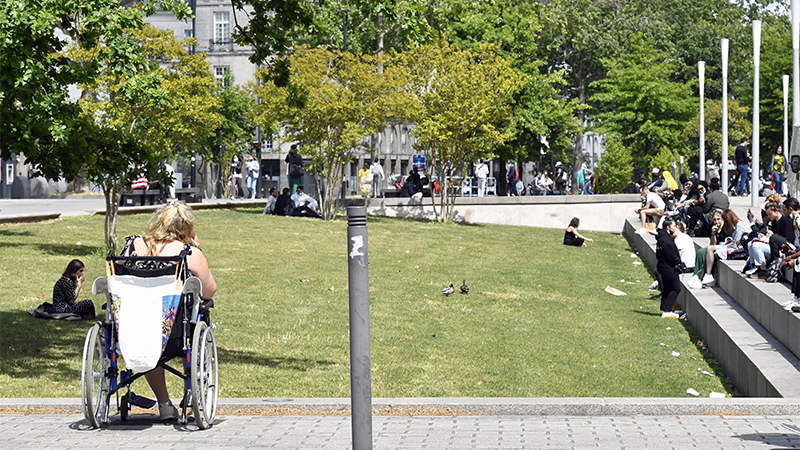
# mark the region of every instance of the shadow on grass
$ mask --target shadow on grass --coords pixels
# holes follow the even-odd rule
[[[334,361],[306,359],[302,358],[272,357],[267,357],[253,352],[234,350],[218,346],[219,360],[227,364],[252,364],[274,368],[292,370],[303,372],[319,367],[330,366],[336,364]]]
[[[83,245],[53,244],[34,244],[43,253],[55,256],[61,256],[72,257],[93,255],[101,250],[101,248],[96,246]]]
[[[660,317],[662,313],[660,312],[651,312],[640,310],[632,310],[633,313],[650,316],[658,316]]]
[[[32,236],[33,234],[28,230],[17,230],[9,228],[2,227],[1,229],[0,227],[0,235],[7,236]]]
[[[89,328],[93,325],[95,321],[62,321],[38,319],[32,317],[25,311],[0,311],[0,349],[0,373],[15,378],[20,378],[80,381],[80,361],[82,357],[84,339]]]

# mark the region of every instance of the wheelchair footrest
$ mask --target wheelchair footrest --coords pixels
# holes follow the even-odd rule
[[[130,404],[141,408],[148,409],[153,407],[156,405],[156,401],[142,396],[137,395],[132,392],[130,394]]]

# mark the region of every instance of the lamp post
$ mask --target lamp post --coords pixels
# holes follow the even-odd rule
[[[728,153],[729,149],[728,138],[728,96],[727,92],[728,88],[728,53],[729,39],[721,39],[723,88],[722,95],[722,147],[721,152],[722,174],[722,187],[727,193],[729,180],[728,167]]]
[[[705,61],[699,61],[698,64],[699,85],[700,103],[699,128],[699,153],[700,165],[699,169],[700,173],[700,179],[706,179],[705,150],[704,117],[704,93],[705,71]]]
[[[761,21],[756,20],[752,22],[753,30],[753,51],[754,73],[753,96],[753,134],[751,154],[752,154],[752,159],[751,202],[751,207],[758,207],[759,169],[759,161],[760,157],[759,144],[759,105],[760,101],[759,94],[759,75],[760,59]]]

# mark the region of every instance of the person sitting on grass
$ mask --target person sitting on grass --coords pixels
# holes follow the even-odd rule
[[[657,218],[664,214],[665,203],[661,196],[654,192],[651,192],[647,186],[643,186],[640,194],[643,204],[642,208],[635,209],[635,213],[640,215],[642,227],[635,233],[642,234],[646,232],[646,225],[647,217],[650,216]]]
[[[593,239],[587,238],[581,235],[577,230],[578,226],[579,228],[580,220],[576,217],[571,219],[568,227],[565,232],[563,243],[564,245],[568,245],[580,247],[586,247],[585,241],[594,242]]]
[[[292,216],[311,217],[320,218],[319,210],[317,201],[305,193],[303,186],[297,186],[297,192],[290,197],[293,205]]]
[[[53,290],[53,309],[59,313],[68,313],[75,314],[82,317],[93,319],[96,315],[94,304],[91,300],[76,301],[80,293],[82,285],[85,281],[84,274],[85,265],[79,260],[73,259],[68,265],[60,278],[55,284]]]

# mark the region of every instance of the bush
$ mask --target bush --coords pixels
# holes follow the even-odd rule
[[[598,192],[607,193],[621,193],[631,182],[633,171],[633,160],[630,153],[620,140],[610,137],[606,144],[606,148],[598,163],[598,166],[596,171]]]

